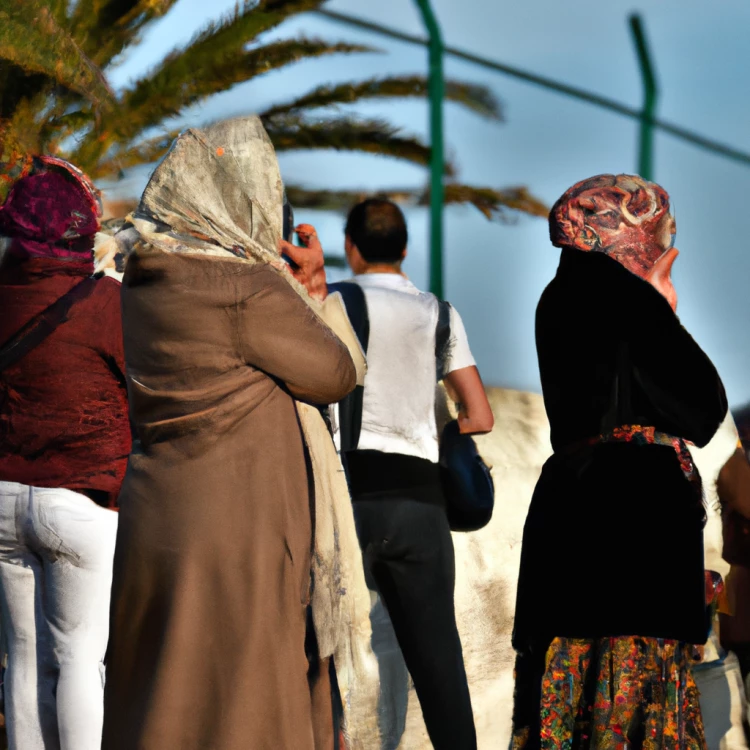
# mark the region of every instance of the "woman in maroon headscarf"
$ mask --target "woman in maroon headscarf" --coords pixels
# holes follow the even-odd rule
[[[706,642],[710,622],[704,587],[702,527],[705,519],[700,479],[686,444],[707,445],[727,413],[727,401],[717,370],[676,318],[676,295],[670,279],[675,227],[666,192],[657,185],[629,175],[601,175],[576,184],[557,201],[550,214],[551,241],[563,251],[556,276],[544,292],[537,309],[536,334],[540,371],[554,454],[544,466],[525,524],[513,641],[517,653],[513,748],[705,748],[697,691],[690,670],[695,645]]]
[[[93,245],[101,211],[97,192],[83,174],[62,159],[36,158],[33,173],[16,181],[0,211],[0,236],[7,238],[0,276],[0,590],[2,629],[7,643],[8,663],[5,685],[5,714],[11,749],[99,750],[101,745],[104,659],[108,634],[109,602],[117,518],[114,509],[131,444],[127,407],[118,282],[110,278],[91,279],[94,269]],[[59,300],[75,290],[80,297],[45,338],[33,340],[39,315]],[[15,344],[9,357],[9,340]]]

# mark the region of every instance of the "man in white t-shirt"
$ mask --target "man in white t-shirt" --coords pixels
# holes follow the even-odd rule
[[[341,430],[336,434],[347,467],[356,521],[369,585],[377,590],[386,606],[420,702],[428,732],[435,750],[476,750],[476,733],[454,609],[454,552],[438,468],[439,448],[435,401],[438,372],[444,374],[445,386],[458,406],[461,433],[488,433],[495,422],[459,314],[450,307],[448,342],[440,363],[436,361],[436,336],[440,311],[437,298],[416,288],[400,270],[407,248],[407,227],[400,209],[389,201],[370,199],[352,208],[346,226],[346,255],[355,277],[349,282],[329,286],[330,291],[352,292],[342,287],[355,283],[363,292],[369,331],[366,344],[368,369],[360,401],[354,445],[341,445]],[[312,227],[301,226],[297,233],[309,248],[317,243]],[[345,407],[339,404],[339,424]]]

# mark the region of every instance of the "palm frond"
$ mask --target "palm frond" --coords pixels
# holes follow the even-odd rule
[[[269,71],[283,67],[301,59],[335,54],[367,51],[365,47],[343,43],[332,44],[322,40],[301,38],[276,42],[257,49],[243,50],[228,55],[225,51],[219,54],[211,53],[203,57],[190,50],[168,57],[158,71],[136,83],[133,89],[125,94],[123,103],[138,130],[156,123],[165,117],[177,115],[182,109],[208,96]]]
[[[28,173],[32,165],[32,156],[23,144],[18,141],[17,134],[11,131],[9,120],[0,120],[0,202],[4,201],[10,188],[14,181]]]
[[[333,86],[323,85],[304,95],[287,103],[277,105],[262,113],[267,117],[334,105],[349,104],[360,100],[394,98],[425,98],[428,94],[428,84],[426,78],[419,76],[400,76],[385,78],[374,78],[358,83],[346,83]],[[448,80],[445,85],[445,99],[457,103],[484,117],[498,121],[503,120],[500,105],[495,96],[487,87],[453,80]]]
[[[525,186],[506,189],[480,188],[448,182],[445,187],[445,205],[472,204],[489,219],[507,220],[511,211],[547,218],[549,210],[545,204],[530,194]],[[403,205],[422,206],[429,205],[429,189],[389,189],[377,191],[359,190],[348,190],[332,191],[311,189],[293,185],[285,185],[285,191],[288,199],[295,209],[300,208],[346,212],[355,204],[369,197],[384,198]]]
[[[285,191],[288,200],[295,209],[306,209],[346,213],[356,204],[368,198],[380,198],[390,200],[400,204],[416,204],[423,191],[393,189],[377,191],[363,189],[359,190],[325,190],[311,189],[296,185],[285,185]]]
[[[83,49],[89,49],[92,45],[93,30],[97,25],[99,16],[108,0],[76,0],[68,25],[71,35]],[[128,5],[135,5],[139,0],[128,0]]]
[[[77,0],[70,24],[72,35],[91,55],[101,65],[108,63],[116,53],[135,40],[139,32],[154,19],[164,15],[178,0]],[[222,19],[209,23],[193,39],[188,48],[207,46],[216,52],[229,48],[236,50],[296,14],[317,9],[325,0],[244,0],[238,2],[235,11],[228,14]],[[108,39],[112,34],[119,39]]]
[[[137,144],[118,151],[105,160],[101,161],[89,172],[93,179],[110,176],[114,174],[120,174],[126,169],[138,166],[151,164],[162,158],[169,149],[173,141],[179,134],[181,130],[174,130],[159,136],[145,140]]]
[[[263,33],[272,29],[291,16],[315,9],[322,4],[325,0],[259,0],[255,2],[244,0],[241,6],[218,21],[212,21],[197,33],[184,51],[196,52],[200,50],[204,53],[222,54],[226,52],[235,52],[243,48]]]
[[[178,0],[78,0],[70,25],[74,37],[82,47],[98,65],[104,67],[127,47],[137,42],[141,31],[154,20],[166,14]]]
[[[256,3],[245,0],[240,8],[239,2],[234,12],[227,13],[222,19],[208,22],[186,46],[169,53],[158,67],[141,83],[148,83],[148,79],[161,77],[173,81],[189,81],[187,74],[203,70],[205,66],[223,67],[230,60],[238,60],[259,35],[273,28],[292,15],[314,9],[325,0],[260,0]],[[166,0],[143,0],[147,4],[160,3]]]
[[[48,91],[41,91],[34,96],[22,99],[17,105],[12,115],[7,121],[7,132],[17,146],[29,153],[36,154],[43,152],[41,134],[44,102],[48,99]]]
[[[463,204],[470,203],[489,219],[505,220],[509,218],[508,210],[539,217],[546,219],[549,214],[549,207],[530,193],[526,187],[518,187],[499,189],[452,183],[447,183],[445,187],[445,202],[452,204]],[[428,187],[421,199],[421,205],[429,205],[430,196]]]
[[[75,155],[80,164],[95,164],[113,144],[127,144],[140,133],[170,117],[178,115],[182,110],[216,93],[227,90],[233,85],[302,59],[340,53],[359,52],[368,49],[359,45],[333,44],[320,40],[297,39],[279,41],[260,48],[229,55],[211,55],[204,60],[194,60],[191,53],[186,52],[166,61],[157,72],[136,83],[133,89],[124,94],[121,105],[101,127],[85,138]]]
[[[28,73],[19,66],[0,58],[0,119],[8,120],[13,117],[16,107],[25,99],[33,98],[43,90],[49,90],[51,82],[48,76],[37,73]]]
[[[59,143],[88,126],[95,120],[94,112],[89,109],[79,109],[66,112],[64,107],[60,106],[51,112],[41,128],[40,140],[45,150],[54,150],[54,145]]]
[[[66,25],[67,20],[68,0],[47,0],[46,4],[55,19],[59,25],[64,26]]]
[[[333,150],[357,151],[400,159],[424,166],[430,162],[430,148],[415,137],[407,137],[399,135],[399,130],[382,120],[355,120],[348,118],[336,118],[314,122],[295,115],[279,115],[264,120],[264,125],[277,151],[335,149]],[[454,166],[446,161],[445,172],[448,176],[454,174]]]
[[[33,0],[4,0],[0,13],[0,58],[18,66],[25,72],[43,74],[63,87],[77,93],[96,104],[111,103],[112,95],[102,73],[83,52],[73,39],[56,21],[53,13],[44,3]]]

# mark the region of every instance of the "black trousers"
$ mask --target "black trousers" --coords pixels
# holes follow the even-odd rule
[[[389,614],[405,662],[413,681],[433,747],[437,750],[477,750],[476,735],[470,696],[454,609],[455,564],[453,544],[443,502],[437,467],[425,461],[418,465],[394,466],[391,458],[386,458],[386,467],[375,456],[374,475],[369,483],[361,462],[349,460],[355,518],[369,586],[378,592]],[[383,486],[383,481],[399,481],[400,469],[408,469],[409,480],[400,482],[413,485],[400,489]],[[365,491],[367,485],[381,485],[373,491]]]

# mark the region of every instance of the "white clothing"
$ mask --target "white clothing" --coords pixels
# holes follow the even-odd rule
[[[101,507],[84,495],[65,489],[38,488],[0,480],[0,615],[9,658],[5,681],[5,715],[10,750],[100,750],[103,718],[104,658],[108,639],[110,592],[118,513]]]
[[[707,641],[702,662],[692,670],[700,693],[700,702],[707,747],[722,750],[747,750],[748,746],[742,724],[743,715],[747,708],[746,696],[738,660],[734,653],[726,654],[721,647],[715,627]],[[726,579],[730,566],[722,559],[723,535],[721,512],[716,486],[716,481],[720,470],[737,449],[739,436],[731,411],[728,410],[724,420],[712,439],[704,448],[691,447],[690,451],[704,483],[707,522],[704,528],[704,568],[718,572]]]
[[[415,456],[437,463],[439,458],[439,442],[435,411],[436,379],[435,336],[439,312],[438,300],[433,294],[422,292],[401,274],[376,273],[355,276],[352,280],[363,289],[367,306],[369,322],[368,365],[364,389],[362,425],[358,449]],[[475,365],[463,323],[457,311],[451,307],[450,332],[444,374]],[[339,447],[336,412],[334,413],[335,439]]]
[[[747,709],[747,702],[739,662],[735,654],[723,652],[717,642],[711,650],[718,651],[718,658],[710,662],[697,665],[693,670],[693,676],[699,691],[699,697],[707,749],[712,750],[748,750],[748,745],[743,726],[743,719]],[[716,636],[712,635],[706,647],[711,647],[711,641],[719,641]]]

